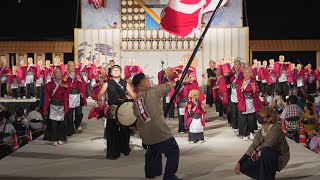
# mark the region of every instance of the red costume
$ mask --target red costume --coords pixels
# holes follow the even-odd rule
[[[87,105],[85,93],[86,89],[86,84],[81,74],[77,72],[76,72],[74,76],[76,76],[73,79],[71,78],[69,73],[68,72],[68,77],[67,81],[64,81],[64,83],[70,85],[70,91],[74,89],[80,91],[80,95],[82,98],[84,105]],[[82,82],[79,82],[76,77],[78,74],[81,78]]]
[[[62,72],[63,76],[66,72],[65,65],[63,64],[58,65],[56,66],[57,65],[52,65],[51,68],[51,72],[54,72],[55,67],[56,68],[60,68]]]
[[[252,94],[253,102],[256,113],[260,111],[262,107],[262,103],[259,97],[259,90],[258,85],[256,81],[252,79],[250,79],[250,84],[247,85],[245,89],[242,90],[241,87],[245,79],[242,79],[237,87],[238,106],[239,111],[242,112],[246,112],[246,104],[245,99],[246,99],[244,95],[245,93],[249,93]],[[253,91],[252,84],[254,84],[254,85],[256,89],[254,93]]]
[[[139,66],[133,65],[135,66],[126,65],[124,68],[124,74],[125,78],[124,79],[126,80],[131,78],[135,75],[141,73],[143,73],[143,71]]]
[[[0,83],[2,83],[2,82],[2,78],[6,78],[6,76],[10,71],[10,69],[6,67],[0,67]],[[3,83],[7,83],[5,82],[3,82]],[[2,77],[3,76],[5,77]]]
[[[185,116],[184,114],[185,120],[184,122],[186,129],[189,129],[190,125],[194,118],[194,115],[197,114],[201,114],[201,123],[204,128],[205,126],[205,113],[201,107],[201,103],[200,101],[196,102],[198,103],[198,106],[195,102],[189,101],[185,110]],[[188,108],[189,105],[191,105],[191,116],[189,115]]]
[[[69,110],[69,92],[70,88],[66,88],[59,85],[54,94],[53,92],[56,87],[56,85],[55,81],[50,81],[45,85],[44,102],[43,110],[44,112],[47,111],[50,105],[50,100],[51,98],[59,100],[63,100],[63,104],[65,112],[68,112]]]
[[[222,98],[222,103],[224,106],[228,106],[228,92],[227,83],[224,76],[221,76],[219,79],[217,76],[217,80],[215,86],[216,87],[218,87],[218,89],[213,88],[212,90],[213,94],[213,95],[215,102],[218,102],[218,98]]]

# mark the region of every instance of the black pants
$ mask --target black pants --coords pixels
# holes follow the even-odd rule
[[[260,90],[260,91],[264,97],[266,95],[267,83],[261,83],[260,87],[261,86],[260,88],[259,86]]]
[[[237,103],[230,102],[230,107],[229,105],[230,111],[231,125],[233,129],[238,129],[239,127],[238,128],[238,123],[239,113],[240,113],[237,106]]]
[[[35,92],[34,83],[30,83],[32,84],[26,84],[26,98],[29,99],[32,97],[35,97]]]
[[[203,132],[199,133],[194,133],[188,132],[188,141],[192,141],[196,143],[199,141],[204,141],[204,133]]]
[[[254,162],[250,159],[249,159],[241,164],[240,165],[240,171],[244,174],[254,179],[263,180],[271,180],[275,179],[276,172],[278,169],[278,153],[273,150],[269,147],[263,147],[261,150],[261,155],[258,159],[258,160]]]
[[[52,140],[53,142],[57,141],[61,140],[59,141],[63,141],[65,140],[64,135],[66,133],[62,132],[65,130],[64,125],[64,121],[61,121],[51,120],[52,136]]]
[[[278,87],[283,97],[282,96],[283,100],[287,99],[285,97],[289,95],[289,87],[288,82],[279,82],[278,85]]]
[[[4,95],[7,95],[7,83],[1,83],[1,97],[4,97]]]
[[[179,121],[179,125],[178,130],[179,133],[187,131],[185,130],[184,121],[184,115],[179,115],[178,117]]]
[[[16,88],[15,89],[11,89],[12,94],[12,98],[18,98],[19,96],[18,90],[20,89]]]
[[[37,99],[40,99],[41,91],[42,91],[42,87],[40,86],[36,86],[36,95]]]
[[[170,118],[174,118],[174,110],[175,108],[173,103],[169,110],[168,117]],[[170,103],[166,103],[166,97],[164,97],[163,100],[163,111],[165,112],[166,109],[169,104]]]
[[[86,98],[91,97],[92,97],[92,91],[91,93],[92,86],[91,88],[91,83],[87,83],[86,86]]]
[[[65,118],[66,116],[65,122],[66,120],[66,132],[68,136],[70,136],[76,133],[76,129],[78,129],[79,128],[82,121],[83,115],[82,111],[82,107],[81,105],[75,108],[70,108],[70,110],[66,113]],[[74,119],[74,115],[75,113],[75,117]]]
[[[254,113],[246,114],[239,113],[238,126],[239,124],[239,134],[242,136],[247,136],[251,133],[254,133],[254,131],[257,127],[257,119],[255,111]]]
[[[225,110],[224,111],[224,106],[223,106],[221,98],[218,98],[216,104],[215,102],[217,110],[219,113],[219,117],[223,117],[223,114]]]
[[[307,83],[307,93],[310,94],[315,94],[316,92],[316,82],[312,83]]]
[[[212,91],[210,86],[207,86],[206,97],[206,104],[211,105],[209,106],[213,105],[214,101]]]
[[[20,96],[21,98],[26,96],[26,87],[24,86],[22,87],[20,87]]]
[[[164,180],[173,180],[177,179],[176,173],[178,169],[179,161],[179,154],[180,152],[179,147],[174,137],[159,143],[151,145],[149,145],[147,151],[145,155],[145,173],[146,177],[150,177],[161,176],[162,174],[162,154],[166,154],[165,155],[167,159],[164,176],[163,177]]]
[[[267,95],[269,96],[273,95],[276,85],[277,84],[267,84],[266,89]]]
[[[112,159],[120,157],[120,153],[123,153],[124,155],[128,155],[131,150],[129,145],[130,139],[130,129],[126,127],[119,127],[119,126],[116,120],[114,119],[107,118],[107,125],[105,131],[106,131],[107,147],[107,152],[106,157],[110,159]]]

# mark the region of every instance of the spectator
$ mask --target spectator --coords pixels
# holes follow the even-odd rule
[[[29,122],[27,118],[25,118],[25,113],[23,108],[22,107],[18,107],[16,110],[15,115],[11,116],[9,121],[11,121],[8,123],[12,123],[12,124],[16,130],[16,133],[18,137],[27,135],[28,134],[29,126]],[[26,137],[22,138],[21,137],[19,144],[21,146],[28,143],[28,138]]]
[[[310,102],[306,103],[304,110],[303,120],[302,122],[304,123],[304,127],[306,132],[311,132],[309,131],[315,130],[317,123],[314,115],[314,111],[312,103],[308,103]]]
[[[298,91],[297,96],[298,96],[298,100],[297,105],[302,109],[304,109],[306,103],[306,99],[305,95],[302,91]]]
[[[313,111],[314,111],[313,114],[314,116],[316,113],[316,104],[313,102],[315,102],[315,98],[311,95],[308,95],[307,99],[307,103],[311,103]]]
[[[317,96],[315,98],[315,102],[316,106],[320,104],[320,88],[318,88],[317,91]]]
[[[14,133],[16,133],[16,131],[12,124],[7,123],[6,120],[5,116],[1,111],[0,115],[0,158],[1,159],[11,153],[11,147],[13,138],[12,135]],[[6,143],[8,144],[2,145],[1,144]]]
[[[282,119],[287,119],[291,117],[301,117],[302,120],[303,115],[303,111],[301,107],[297,105],[297,104],[299,100],[298,100],[297,96],[293,95],[290,95],[287,101],[288,104],[284,109],[280,117]]]
[[[235,172],[238,174],[242,173],[254,179],[262,179],[271,180],[275,178],[276,171],[281,171],[287,164],[290,158],[290,154],[289,147],[284,134],[281,128],[277,123],[277,115],[275,111],[268,107],[263,107],[258,116],[258,123],[262,124],[262,128],[257,133],[250,147],[236,165],[235,168]]]
[[[30,110],[31,110],[28,114],[27,118],[30,123],[30,129],[32,130],[33,134],[33,138],[36,138],[40,136],[42,132],[40,131],[43,127],[43,118],[40,112],[38,111],[39,109],[38,103],[32,103],[30,106]]]

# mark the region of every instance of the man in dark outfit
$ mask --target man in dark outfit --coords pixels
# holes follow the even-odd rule
[[[125,80],[121,79],[121,73],[122,69],[119,65],[114,65],[111,70],[112,79],[107,83],[105,83],[98,94],[98,101],[100,108],[103,104],[102,99],[107,96],[108,103],[109,109],[107,115],[107,125],[105,130],[107,138],[107,159],[115,160],[119,158],[121,152],[126,156],[128,156],[131,150],[129,145],[130,137],[130,129],[127,127],[123,127],[118,125],[116,117],[116,112],[118,108],[126,98],[126,91],[134,100],[136,95],[130,87]]]

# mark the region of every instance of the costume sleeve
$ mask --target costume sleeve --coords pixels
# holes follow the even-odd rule
[[[51,102],[49,102],[51,94],[50,89],[51,91],[51,83],[47,83],[45,86],[44,99],[43,112],[47,111],[48,107],[49,109],[49,103]]]

